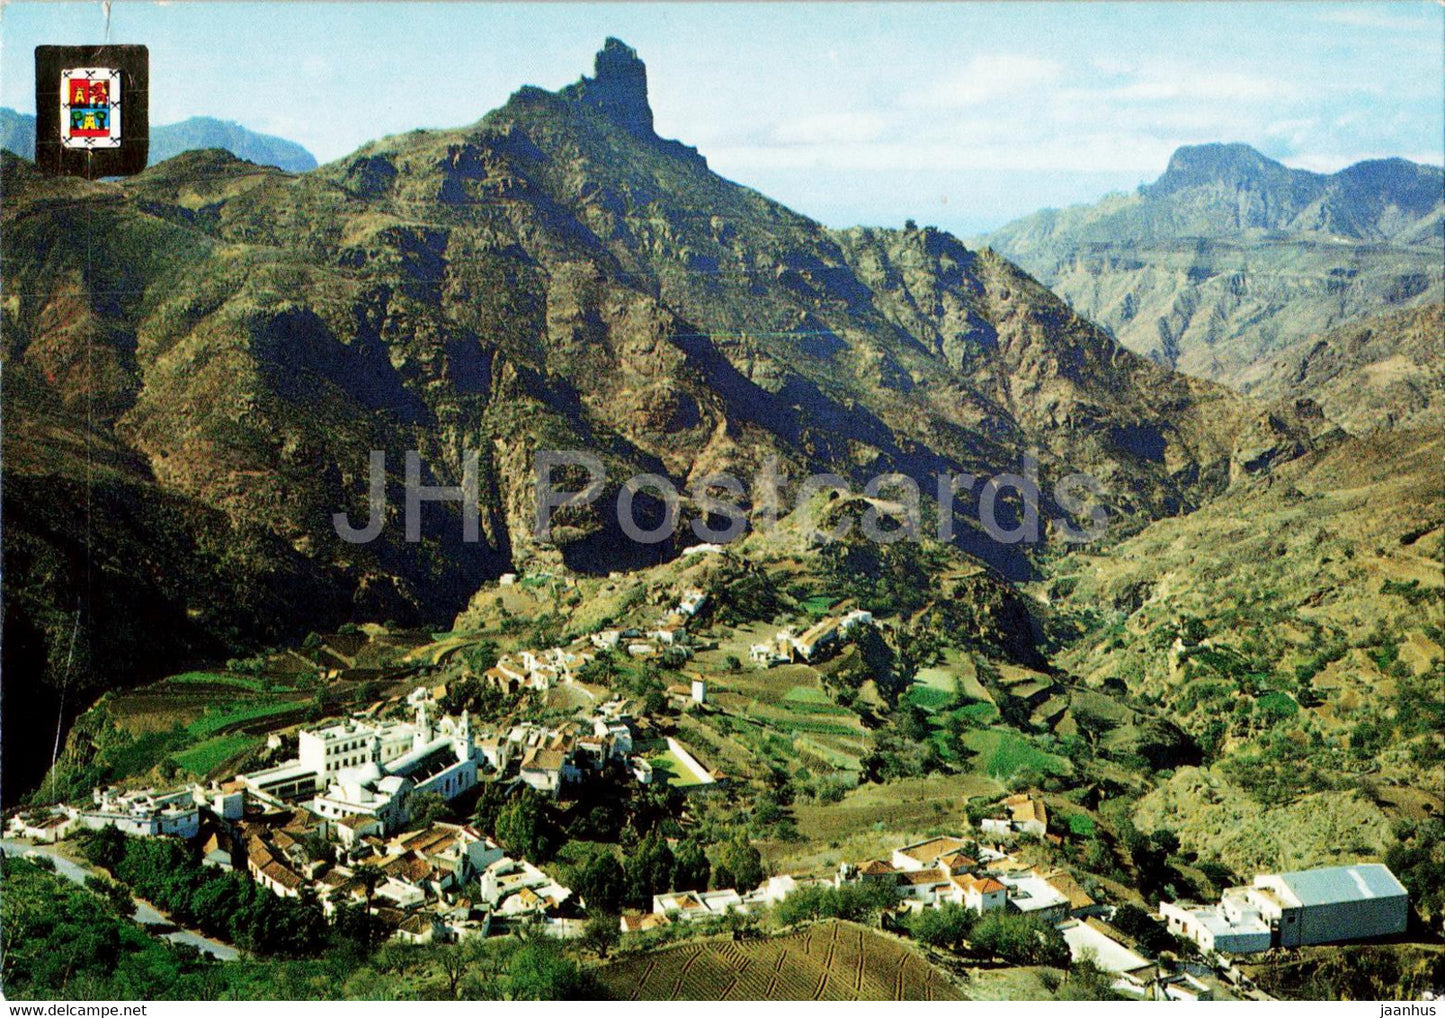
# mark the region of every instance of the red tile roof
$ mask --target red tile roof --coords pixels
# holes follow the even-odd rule
[[[299,876],[275,861],[264,866],[261,871],[269,880],[291,890],[296,890],[303,886],[306,882]]]
[[[955,879],[957,884],[967,890],[971,890],[981,894],[993,893],[1006,890],[1006,886],[992,877],[980,877],[964,876]]]

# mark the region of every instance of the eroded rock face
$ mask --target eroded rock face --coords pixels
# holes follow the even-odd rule
[[[1324,415],[1352,434],[1362,435],[1381,430],[1437,427],[1445,402],[1445,377],[1439,366],[1440,337],[1445,331],[1445,305],[1433,305],[1375,316],[1302,341],[1273,360],[1260,365],[1246,382],[1246,391],[1261,398],[1284,400],[1306,398],[1318,402]]]
[[[1329,442],[1331,429],[1318,405],[1306,398],[1291,402],[1283,402],[1258,415],[1237,434],[1231,458],[1231,484],[1247,477],[1266,474],[1276,465],[1296,459],[1315,447],[1317,437]]]

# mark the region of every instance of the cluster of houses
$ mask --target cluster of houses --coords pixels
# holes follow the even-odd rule
[[[349,825],[374,820],[382,831],[393,831],[408,822],[410,803],[420,794],[433,793],[448,801],[474,788],[483,772],[518,782],[554,798],[566,787],[610,773],[625,773],[644,785],[654,781],[653,768],[644,755],[635,752],[638,727],[624,700],[614,699],[599,705],[589,717],[552,726],[523,722],[504,732],[477,732],[465,710],[459,719],[439,714],[435,691],[419,686],[406,700],[415,717],[380,719],[356,716],[323,727],[299,731],[297,758],[238,776],[238,781],[250,794],[275,806],[299,801],[320,817]],[[690,774],[689,786],[715,784],[716,776],[696,761],[682,744],[668,739],[667,748]],[[699,678],[689,687],[679,687],[678,695],[693,704],[706,699],[706,683]]]
[[[895,849],[889,859],[873,859],[856,866],[846,864],[840,869],[839,880],[883,884],[895,888],[904,907],[914,909],[956,904],[981,914],[1002,908],[1055,921],[1066,918],[1074,909],[1092,909],[1096,903],[1062,871],[1041,874],[998,846],[989,846],[954,836],[941,836]]]
[[[914,909],[956,904],[980,913],[1001,909],[1041,918],[1058,928],[1076,959],[1086,957],[1116,978],[1112,988],[1127,996],[1163,1000],[1211,1000],[1228,993],[1208,966],[1160,966],[1124,944],[1128,938],[1108,925],[1114,909],[1096,902],[1064,869],[1040,870],[1022,863],[1002,845],[985,845],[946,835],[896,849],[889,858],[841,868],[838,879],[883,882],[896,888],[903,907]],[[1408,893],[1385,864],[1371,863],[1256,876],[1251,886],[1227,889],[1217,905],[1162,903],[1158,914],[1171,933],[1196,943],[1207,956],[1251,953],[1268,949],[1365,940],[1405,933],[1409,919]],[[1048,822],[1042,801],[1018,794],[1001,802],[1006,819],[984,819],[984,832],[1041,834]]]
[[[679,600],[649,626],[619,629],[615,628],[604,629],[589,636],[591,644],[599,650],[623,650],[632,658],[647,659],[660,656],[669,651],[680,652],[685,655],[692,651],[692,638],[686,628],[706,605],[708,598],[706,592],[691,587],[683,593]]]
[[[1199,975],[1164,969],[1124,945],[1120,932],[1110,929],[1105,920],[1113,910],[1095,900],[1065,869],[1040,870],[1020,860],[1002,844],[989,845],[955,836],[942,836],[895,849],[889,859],[877,859],[840,870],[839,879],[882,883],[896,888],[901,907],[911,910],[954,905],[982,914],[999,910],[1035,917],[1058,928],[1075,959],[1087,957],[1114,977],[1113,989],[1132,997],[1158,999],[1211,999],[1221,988],[1216,981]],[[1011,832],[1035,833],[1034,824],[1042,820],[1019,796],[1005,801],[1005,808],[1022,826],[1007,828]]]
[[[832,881],[775,876],[753,891],[723,890],[676,892],[655,896],[651,913],[622,916],[624,934],[734,912],[746,912],[782,900],[801,887],[816,883],[837,886],[852,882],[878,883],[896,891],[900,909],[915,910],[954,905],[982,914],[1000,910],[1036,917],[1058,928],[1075,959],[1087,958],[1113,976],[1114,990],[1139,999],[1172,1000],[1227,999],[1233,994],[1209,964],[1153,962],[1128,945],[1130,937],[1108,925],[1115,910],[1098,902],[1065,869],[1039,869],[1020,860],[1004,843],[987,844],[965,837],[944,835],[896,848],[889,857],[842,865]],[[1362,864],[1290,873],[1258,875],[1250,887],[1227,889],[1218,905],[1162,904],[1158,915],[1170,931],[1197,944],[1207,956],[1250,953],[1267,949],[1368,939],[1404,933],[1409,921],[1408,893],[1384,864]],[[983,835],[1046,835],[1048,818],[1044,802],[1026,794],[1011,795],[999,803],[998,815],[980,822]]]
[[[609,773],[627,775],[641,785],[652,784],[657,776],[645,753],[638,752],[642,725],[632,717],[624,700],[614,699],[599,705],[589,717],[552,726],[528,722],[517,724],[504,733],[490,734],[478,741],[478,750],[487,766],[501,776],[510,775],[515,764],[515,780],[549,797],[557,797],[566,786],[587,782]],[[718,776],[698,762],[681,742],[669,737],[662,740],[672,758],[683,767],[685,783],[690,787],[718,783]],[[698,680],[686,695],[696,703],[705,699],[705,684]]]
[[[634,658],[649,659],[671,652],[686,656],[692,652],[692,639],[686,626],[707,604],[707,593],[691,587],[663,615],[648,626],[604,629],[563,647],[555,647],[539,651],[522,650],[502,655],[482,676],[487,683],[508,694],[526,690],[546,691],[558,685],[577,681],[581,668],[595,660],[598,651],[621,651]]]
[[[753,644],[749,652],[750,660],[764,668],[774,664],[799,661],[810,663],[821,659],[836,648],[857,629],[873,622],[872,613],[861,609],[854,609],[841,616],[825,618],[796,635],[790,627],[779,630],[772,640]]]
[[[483,673],[483,678],[491,685],[505,693],[515,693],[526,689],[545,691],[559,684],[575,681],[578,670],[595,657],[580,646],[556,647],[537,652],[526,650],[505,654],[498,658],[497,663]]]
[[[886,885],[896,890],[901,908],[912,910],[956,904],[980,913],[1004,908],[1058,922],[1075,915],[1094,914],[1101,909],[1068,874],[1060,870],[1039,873],[998,846],[988,846],[956,836],[941,836],[895,849],[889,859],[874,859],[858,865],[844,863],[832,879],[773,876],[752,891],[741,892],[736,889],[672,892],[655,896],[650,914],[622,916],[622,932],[635,932],[677,921],[689,921],[732,912],[744,913],[782,900],[804,886],[839,886],[849,883],[863,882]]]
[[[424,830],[390,833],[383,819],[359,813],[330,818],[313,808],[286,805],[268,796],[256,796],[239,778],[219,785],[178,789],[169,792],[96,790],[94,808],[61,807],[44,816],[34,811],[11,817],[7,834],[53,843],[80,829],[113,826],[132,835],[176,837],[199,842],[203,864],[225,870],[244,868],[253,879],[279,896],[294,897],[313,891],[329,914],[341,903],[365,904],[395,938],[419,943],[482,936],[520,920],[540,922],[544,930],[559,936],[575,936],[581,925],[568,905],[573,892],[529,861],[509,856],[498,844],[467,826],[434,822]]]
[[[576,923],[558,914],[573,893],[531,862],[511,857],[493,841],[465,825],[434,823],[424,830],[403,832],[386,839],[372,827],[346,838],[333,823],[295,809],[248,819],[238,827],[247,870],[255,880],[281,896],[298,896],[309,887],[330,914],[340,903],[367,906],[398,939],[422,944],[434,940],[456,941],[490,934],[495,923],[534,918],[559,935],[572,935]]]
[[[622,915],[620,922],[623,933],[643,931],[676,922],[688,922],[732,912],[743,913],[780,902],[802,886],[833,886],[835,882],[823,879],[800,879],[787,875],[773,876],[751,891],[744,893],[732,888],[703,891],[676,891],[654,896],[650,913]]]

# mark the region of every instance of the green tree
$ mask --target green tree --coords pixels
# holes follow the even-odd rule
[[[880,883],[865,882],[845,885],[836,888],[823,886],[807,886],[797,890],[775,905],[773,913],[778,922],[787,925],[822,919],[840,919],[852,921],[871,921],[884,909],[897,904],[897,894],[893,888]]]
[[[472,825],[485,834],[496,837],[497,823],[502,812],[509,803],[510,798],[507,786],[494,782],[483,783],[471,819]]]
[[[938,908],[924,909],[911,914],[907,922],[908,931],[914,939],[931,946],[956,951],[962,948],[974,925],[976,914],[966,907],[951,903],[944,903]]]
[[[489,639],[484,639],[469,648],[464,652],[464,659],[469,670],[475,675],[481,675],[496,665],[499,658],[499,648],[496,642]]]
[[[1385,862],[1409,891],[1412,905],[1425,917],[1437,920],[1445,913],[1445,822],[1437,816],[1420,821],[1398,821],[1392,832],[1396,840],[1386,851]]]
[[[733,840],[726,842],[718,849],[716,863],[713,868],[713,885],[718,888],[732,887],[744,892],[754,889],[765,879],[760,853],[743,834],[738,834]]]
[[[610,951],[620,942],[621,934],[618,915],[600,912],[589,916],[584,927],[582,942],[586,948],[597,954],[600,959],[605,959]]]
[[[932,731],[930,715],[921,707],[911,702],[907,702],[899,705],[894,718],[894,724],[900,736],[907,742],[921,743],[928,739]]]
[[[588,999],[592,991],[590,982],[577,964],[565,955],[560,945],[543,938],[536,938],[528,941],[515,953],[507,967],[508,995],[515,1000],[565,1000]]]
[[[1087,955],[1072,963],[1067,977],[1055,992],[1055,1000],[1097,1000],[1104,1001],[1125,999],[1111,988],[1115,978],[1113,974],[1101,968]]]
[[[130,918],[136,910],[136,903],[127,889],[112,881],[96,876],[89,876],[85,882],[86,887],[107,902],[120,918]]]
[[[625,899],[638,908],[649,908],[653,895],[673,888],[675,865],[673,853],[660,833],[654,830],[642,839],[628,856],[625,865]]]
[[[628,893],[629,882],[622,866],[610,850],[604,848],[594,852],[585,865],[577,880],[577,889],[583,898],[589,912],[595,911],[616,914]]]
[[[127,837],[123,832],[112,826],[107,826],[83,836],[81,843],[82,852],[89,862],[114,873],[126,853]]]
[[[672,889],[681,890],[706,890],[709,881],[711,865],[703,845],[695,839],[688,838],[679,843],[675,856],[672,884]]]
[[[1069,949],[1061,934],[1054,926],[1036,917],[1008,913],[1002,910],[986,912],[974,925],[969,936],[970,943],[980,950],[988,952],[1016,965],[1044,965],[1056,967],[1067,967],[1070,957]]]
[[[438,820],[445,820],[449,818],[451,810],[447,802],[440,794],[433,792],[425,792],[411,797],[408,804],[410,816],[408,827],[414,830],[425,830]]]
[[[451,998],[455,1000],[461,999],[461,989],[464,978],[471,969],[482,951],[482,941],[475,939],[468,939],[453,943],[433,946],[435,959],[445,978]]]
[[[534,790],[527,788],[500,811],[496,823],[496,837],[508,850],[534,863],[549,859],[554,843],[551,833],[546,803]]]

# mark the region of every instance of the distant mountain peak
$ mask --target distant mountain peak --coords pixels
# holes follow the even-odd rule
[[[313,155],[298,143],[253,131],[236,122],[203,116],[195,116],[176,123],[151,127],[148,164],[153,166],[184,152],[212,149],[222,149],[241,159],[261,165],[274,166],[289,172],[306,172],[316,168],[317,162]],[[28,159],[34,159],[35,117],[0,107],[0,146]]]
[[[1264,177],[1285,177],[1305,171],[1292,171],[1246,143],[1211,143],[1178,147],[1173,154],[1163,175],[1145,189],[1147,193],[1162,195],[1197,186],[1216,183],[1235,185]]]
[[[634,49],[615,37],[608,37],[595,57],[593,78],[584,77],[577,83],[563,90],[564,95],[594,107],[609,119],[632,134],[645,138],[654,137],[653,117],[648,100],[646,68]]]

